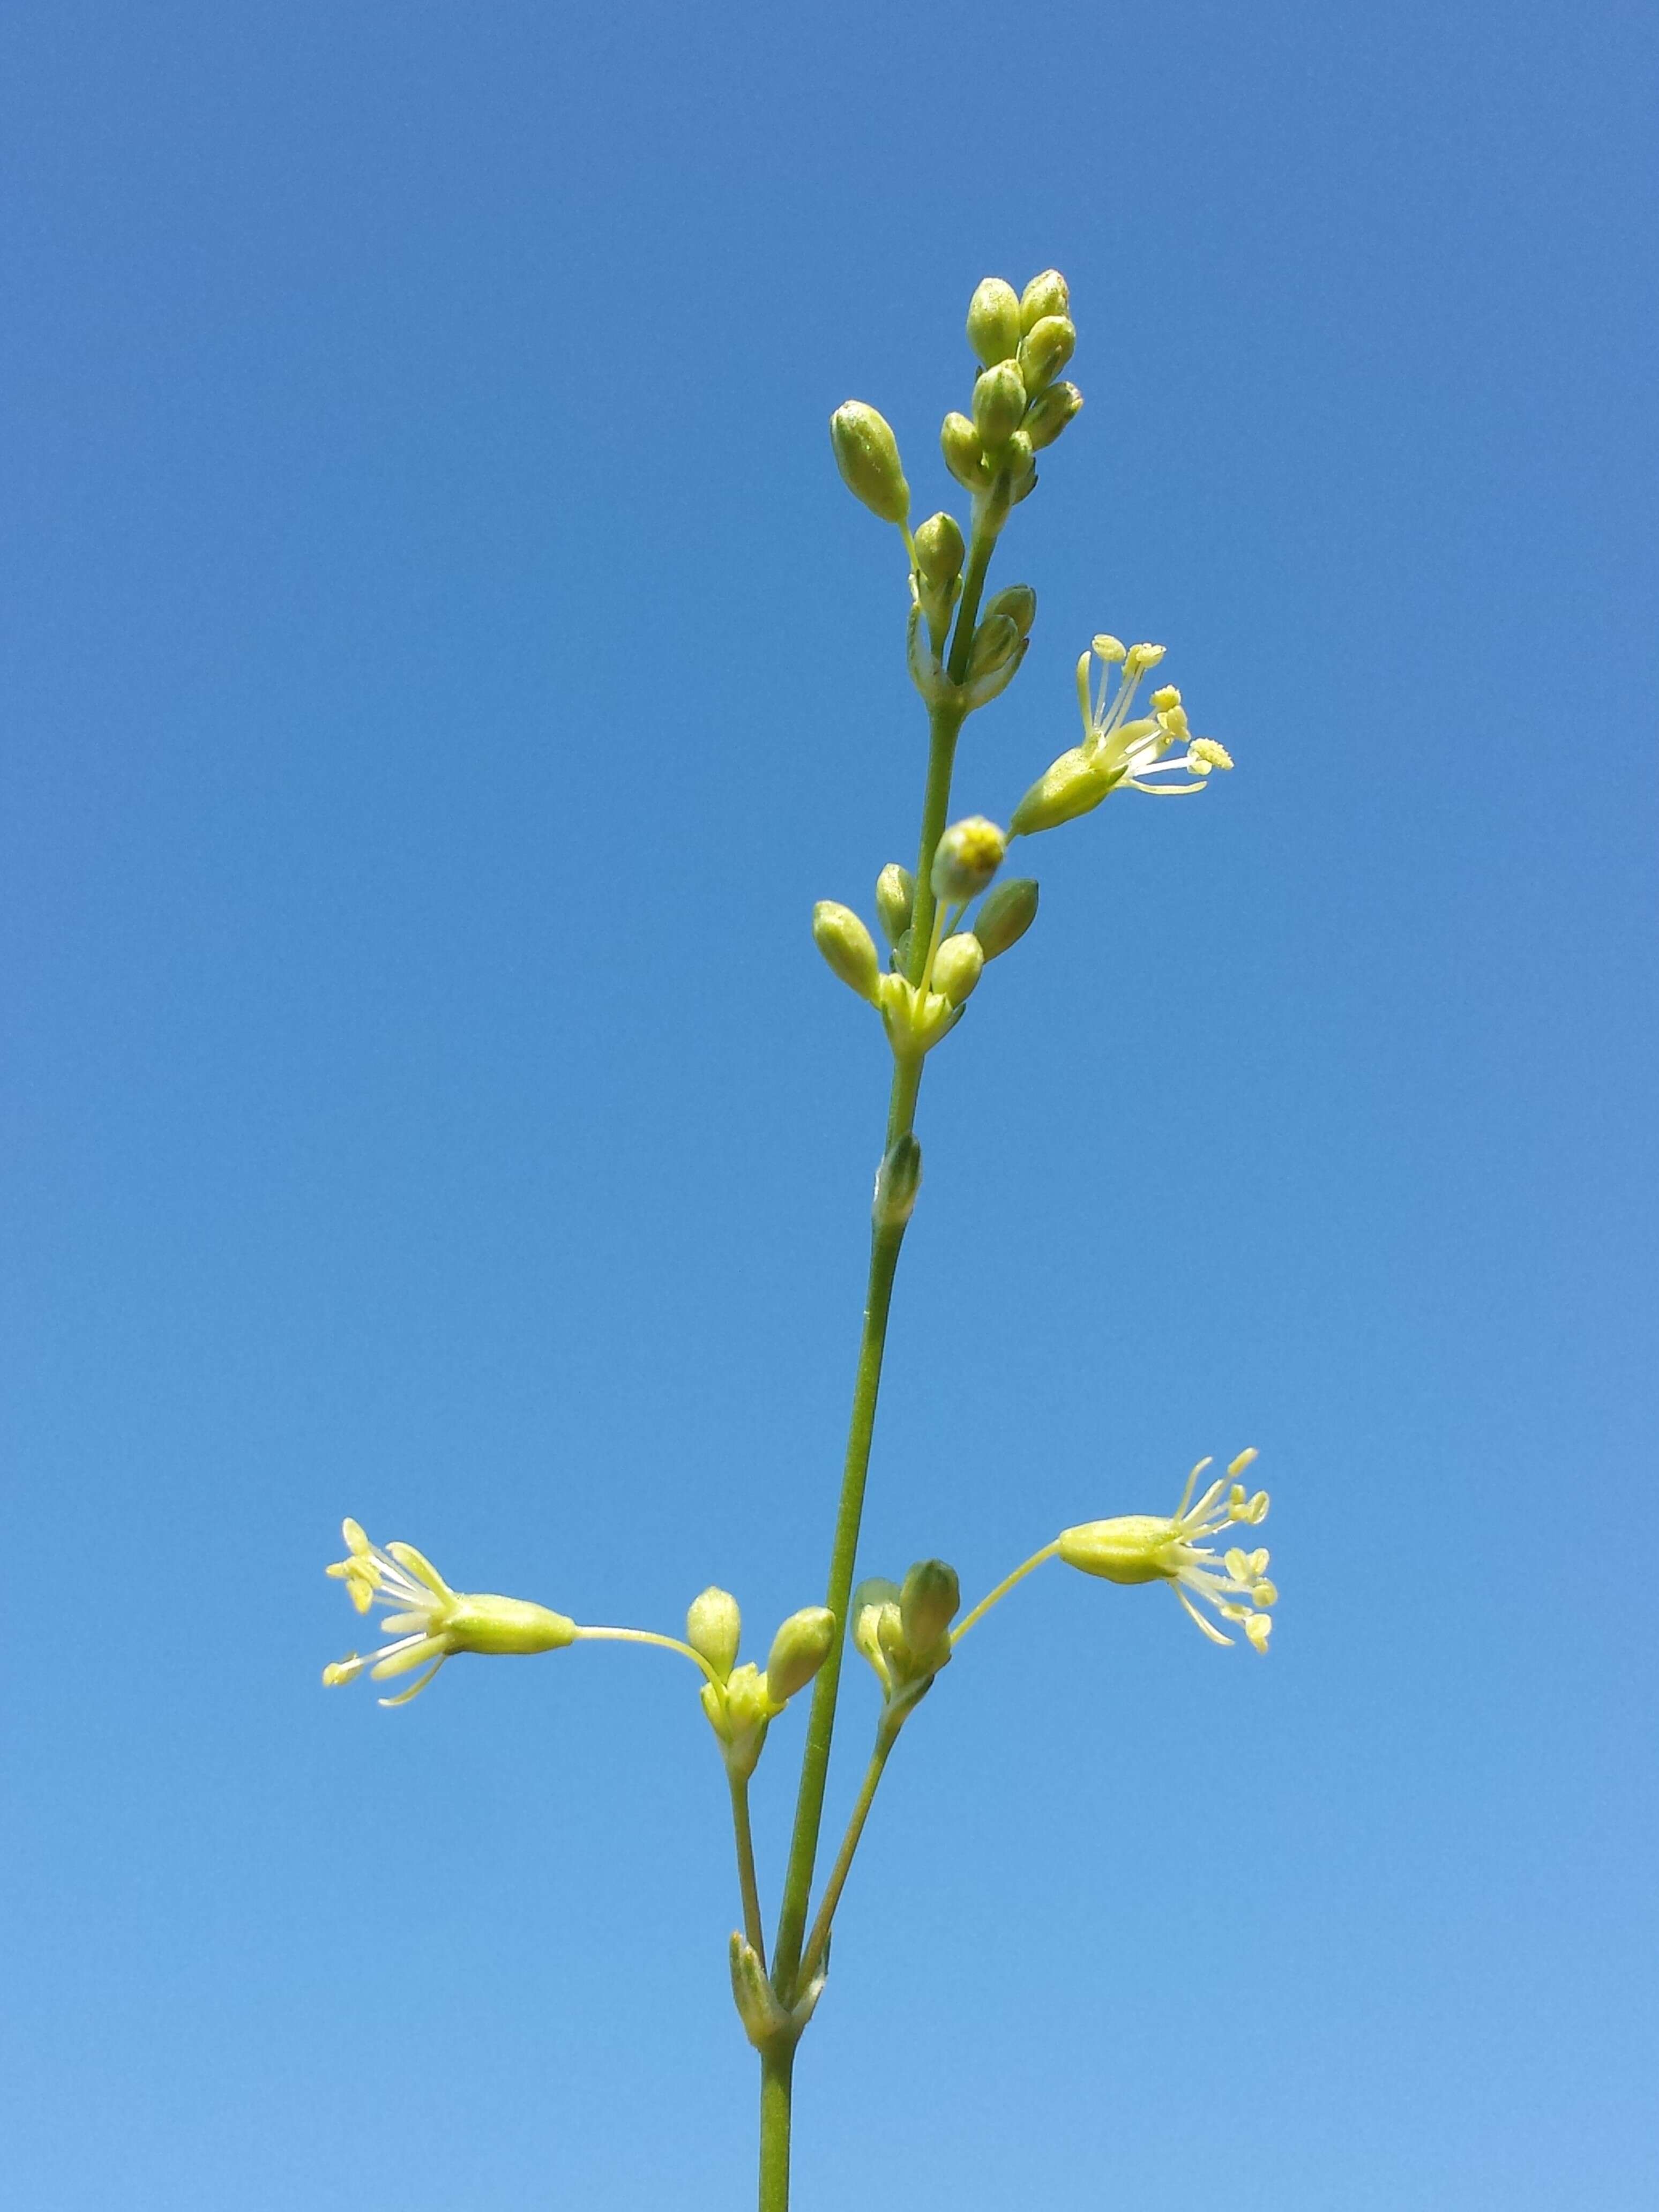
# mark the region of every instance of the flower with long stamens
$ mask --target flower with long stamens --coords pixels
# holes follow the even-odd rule
[[[1276,1588],[1266,1575],[1270,1556],[1267,1549],[1230,1548],[1221,1555],[1206,1540],[1233,1524],[1257,1525],[1265,1518],[1270,1500],[1265,1490],[1249,1496],[1239,1477],[1258,1455],[1253,1449],[1240,1454],[1195,1502],[1193,1495],[1198,1479],[1212,1463],[1207,1457],[1193,1468],[1173,1516],[1129,1516],[1080,1525],[1062,1532],[1056,1543],[1057,1556],[1083,1571],[1126,1585],[1164,1580],[1201,1631],[1214,1643],[1229,1645],[1235,1640],[1213,1625],[1193,1601],[1200,1600],[1224,1620],[1242,1626],[1246,1638],[1260,1654],[1267,1650]]]
[[[1145,642],[1125,647],[1117,638],[1102,635],[1079,660],[1077,683],[1085,732],[1083,751],[1098,774],[1109,780],[1109,787],[1128,787],[1154,795],[1177,795],[1198,791],[1215,769],[1231,769],[1234,763],[1225,749],[1214,740],[1192,736],[1179,690],[1169,684],[1151,694],[1152,715],[1131,720],[1129,712],[1144,677],[1164,658],[1165,647]],[[1091,702],[1090,687],[1091,663],[1095,658],[1102,663],[1097,690]],[[1147,779],[1183,772],[1195,780],[1182,783],[1155,782]],[[1111,672],[1120,669],[1115,692]]]
[[[326,1568],[330,1577],[343,1580],[360,1615],[376,1605],[387,1609],[379,1626],[392,1639],[365,1656],[354,1653],[325,1668],[322,1680],[328,1686],[351,1681],[365,1670],[380,1680],[423,1668],[427,1670],[404,1692],[379,1702],[387,1706],[405,1704],[428,1685],[448,1657],[459,1651],[495,1655],[537,1653],[564,1647],[575,1640],[579,1631],[569,1619],[529,1601],[491,1595],[454,1592],[419,1551],[403,1542],[374,1545],[356,1522],[348,1518],[342,1526],[349,1556]]]
[[[1231,769],[1234,763],[1224,747],[1214,740],[1192,735],[1178,689],[1168,684],[1150,695],[1151,714],[1133,719],[1130,713],[1145,676],[1165,658],[1164,646],[1143,642],[1127,647],[1115,636],[1101,634],[1080,658],[1075,672],[1084,742],[1060,757],[1024,796],[1010,819],[1010,835],[1025,836],[1054,828],[1095,809],[1112,791],[1126,787],[1154,795],[1181,795],[1200,790],[1215,769]],[[1091,692],[1094,661],[1101,662],[1098,687]],[[1155,781],[1184,774],[1187,781]]]

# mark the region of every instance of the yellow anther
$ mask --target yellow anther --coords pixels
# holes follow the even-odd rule
[[[1110,664],[1126,660],[1127,650],[1119,639],[1109,634],[1096,635],[1092,641],[1092,652],[1103,661]]]
[[[1158,665],[1165,656],[1167,648],[1161,645],[1149,642],[1139,642],[1130,647],[1126,656],[1126,674],[1139,673]]]
[[[1172,685],[1166,685],[1152,694],[1150,702],[1153,708],[1162,713],[1166,713],[1170,709],[1180,705],[1182,697],[1179,689]]]
[[[1258,1653],[1265,1656],[1267,1650],[1272,1626],[1271,1616],[1262,1613],[1256,1613],[1249,1616],[1244,1623],[1245,1634],[1253,1647]]]
[[[1200,738],[1192,740],[1189,748],[1195,766],[1201,763],[1207,768],[1231,769],[1234,763],[1231,757],[1222,744],[1213,739]],[[1248,1457],[1254,1457],[1253,1452],[1237,1464],[1248,1464]]]

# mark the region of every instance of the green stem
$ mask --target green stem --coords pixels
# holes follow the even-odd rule
[[[764,1969],[766,1957],[763,1923],[759,1899],[750,1813],[748,1778],[728,1772],[745,1936]]]
[[[836,1912],[890,1753],[900,1730],[889,1725],[885,1714],[878,1730],[876,1745],[837,1856],[830,1875],[802,1961],[799,1978],[803,1985],[809,1984],[827,1947]]]
[[[674,1651],[691,1661],[718,1689],[720,1686],[720,1678],[708,1661],[687,1644],[678,1639],[653,1632],[609,1626],[577,1626],[575,1632],[577,1640],[609,1640],[648,1645]]]
[[[786,2005],[794,2001],[831,1746],[848,1609],[893,1281],[904,1232],[902,1225],[877,1229],[872,1237],[868,1291],[854,1389],[853,1411],[825,1601],[837,1622],[837,1635],[817,1678],[806,1733],[796,1814],[779,1925],[773,1973],[774,1984]]]
[[[786,2005],[795,2002],[846,1644],[846,1630],[894,1279],[905,1231],[902,1224],[873,1231],[862,1331],[825,1602],[838,1624],[835,1643],[814,1683],[772,1970],[773,1984]],[[930,746],[913,917],[910,981],[919,981],[932,936],[936,907],[930,880],[934,852],[947,820],[956,744],[963,715],[948,706],[930,712]],[[763,2057],[759,2212],[787,2212],[793,2050]],[[1006,507],[992,507],[972,538],[947,668],[953,682],[960,683],[966,669],[986,576]],[[921,1076],[922,1059],[914,1055],[896,1060],[888,1112],[886,1146],[912,1132]]]
[[[791,2105],[793,2048],[769,2051],[762,2057],[760,2121],[759,2212],[788,2212],[790,2174]]]

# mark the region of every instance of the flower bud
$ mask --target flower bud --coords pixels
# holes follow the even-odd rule
[[[1012,287],[1003,279],[988,276],[976,287],[968,311],[967,332],[969,346],[982,366],[990,368],[1017,355],[1022,335],[1021,303]]]
[[[730,1674],[740,1644],[741,1619],[738,1602],[729,1593],[712,1585],[693,1601],[687,1615],[686,1639],[724,1681]]]
[[[918,571],[925,584],[937,590],[951,583],[961,572],[965,555],[965,546],[961,528],[951,514],[942,511],[929,518],[916,529],[914,538]]]
[[[1033,835],[1083,815],[1102,802],[1116,778],[1082,746],[1063,754],[1022,798],[1011,820],[1012,834]]]
[[[951,826],[940,836],[930,870],[932,887],[935,898],[957,902],[973,897],[990,883],[1005,855],[1006,840],[1002,830],[983,817],[969,817]]]
[[[817,1674],[833,1645],[836,1627],[835,1614],[824,1607],[805,1607],[791,1615],[779,1628],[772,1644],[766,1670],[766,1691],[774,1705],[783,1706]]]
[[[1005,952],[1028,930],[1038,912],[1038,884],[1033,879],[1010,879],[997,885],[987,896],[975,921],[974,933],[988,961]]]
[[[945,1663],[950,1656],[949,1626],[961,1603],[957,1573],[947,1564],[934,1558],[914,1564],[906,1576],[900,1596],[901,1625],[905,1643],[916,1664],[935,1666]]]
[[[932,981],[933,989],[945,996],[953,1006],[963,1003],[976,987],[985,963],[985,953],[975,933],[963,931],[945,939],[936,952]]]
[[[988,614],[977,626],[972,642],[967,672],[968,682],[1000,668],[1019,650],[1023,640],[1015,621],[1005,613]]]
[[[1060,381],[1042,391],[1029,407],[1022,426],[1034,449],[1042,449],[1054,442],[1083,406],[1083,395],[1074,384]]]
[[[877,1230],[902,1226],[909,1219],[918,1195],[922,1171],[921,1146],[913,1133],[908,1133],[897,1138],[885,1154],[878,1172],[872,1201],[872,1223]]]
[[[915,884],[911,872],[898,863],[890,863],[882,869],[876,884],[876,905],[880,925],[890,944],[895,946],[910,924],[914,908]]]
[[[885,1692],[891,1686],[881,1633],[884,1615],[890,1612],[892,1630],[898,1632],[900,1589],[896,1584],[883,1577],[870,1577],[859,1584],[851,1599],[852,1642],[876,1673]]]
[[[840,473],[850,490],[879,518],[902,527],[908,521],[910,496],[892,428],[877,410],[861,403],[850,400],[835,411],[830,419],[832,444]]]
[[[1075,327],[1065,315],[1045,315],[1032,325],[1022,341],[1017,360],[1028,395],[1034,397],[1053,382],[1070,360],[1076,343]]]
[[[973,421],[982,447],[988,451],[999,450],[1020,425],[1027,402],[1027,391],[1018,365],[1009,361],[984,370],[975,382],[973,400]]]
[[[981,610],[981,623],[1005,615],[1013,621],[1021,638],[1028,635],[1034,623],[1036,609],[1036,595],[1030,586],[1018,585],[1005,588],[993,596]]]
[[[970,419],[955,411],[946,415],[940,433],[941,450],[947,466],[957,481],[973,491],[984,490],[992,480],[978,432]]]
[[[880,965],[875,945],[864,922],[848,908],[834,902],[822,901],[814,905],[812,933],[819,951],[834,972],[860,996],[874,1003],[880,975]]]
[[[1048,270],[1034,277],[1026,287],[1021,299],[1021,319],[1023,332],[1029,333],[1039,320],[1050,316],[1066,316],[1069,312],[1069,291],[1065,278],[1056,270]]]
[[[1036,478],[1034,451],[1029,435],[1021,428],[1010,437],[1001,456],[1002,465],[1006,471],[1010,488],[1009,504],[1019,503],[1035,488]]]

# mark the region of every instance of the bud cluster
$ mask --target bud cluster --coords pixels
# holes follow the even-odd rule
[[[720,1744],[728,1771],[735,1779],[746,1780],[757,1764],[770,1723],[816,1674],[834,1644],[836,1616],[823,1606],[803,1608],[785,1620],[774,1638],[765,1669],[735,1663],[741,1638],[741,1617],[737,1601],[729,1593],[712,1585],[694,1601],[687,1613],[686,1641],[715,1677],[705,1683],[701,1694],[703,1709]]]
[[[884,969],[874,938],[858,914],[836,901],[820,901],[812,910],[813,939],[828,965],[848,987],[880,1012],[892,1051],[899,1060],[921,1058],[957,1024],[988,962],[1007,951],[1030,927],[1038,908],[1038,885],[1030,878],[1013,879],[991,890],[1008,841],[999,826],[982,817],[968,817],[948,827],[935,848],[929,883],[935,903],[934,940],[916,981],[907,974],[914,946],[915,878],[900,863],[889,863],[878,877],[874,903],[889,949],[889,963]],[[907,1219],[921,1176],[919,1147],[913,1160],[896,1148],[884,1162],[874,1202],[878,1224]],[[988,890],[972,927],[943,928],[948,913],[958,926],[969,904]]]
[[[973,295],[967,318],[967,338],[981,370],[975,383],[969,414],[947,413],[941,431],[941,450],[952,475],[977,496],[999,492],[1007,506],[1025,497],[1036,483],[1035,453],[1057,439],[1084,404],[1078,387],[1060,379],[1077,342],[1066,281],[1052,269],[1033,278],[1020,295],[1001,277],[984,278]]]
[[[851,1607],[853,1643],[873,1669],[882,1687],[885,1721],[896,1729],[951,1658],[951,1624],[960,1606],[960,1590],[957,1572],[944,1561],[933,1558],[913,1565],[901,1586],[879,1577],[864,1581],[854,1593]]]

